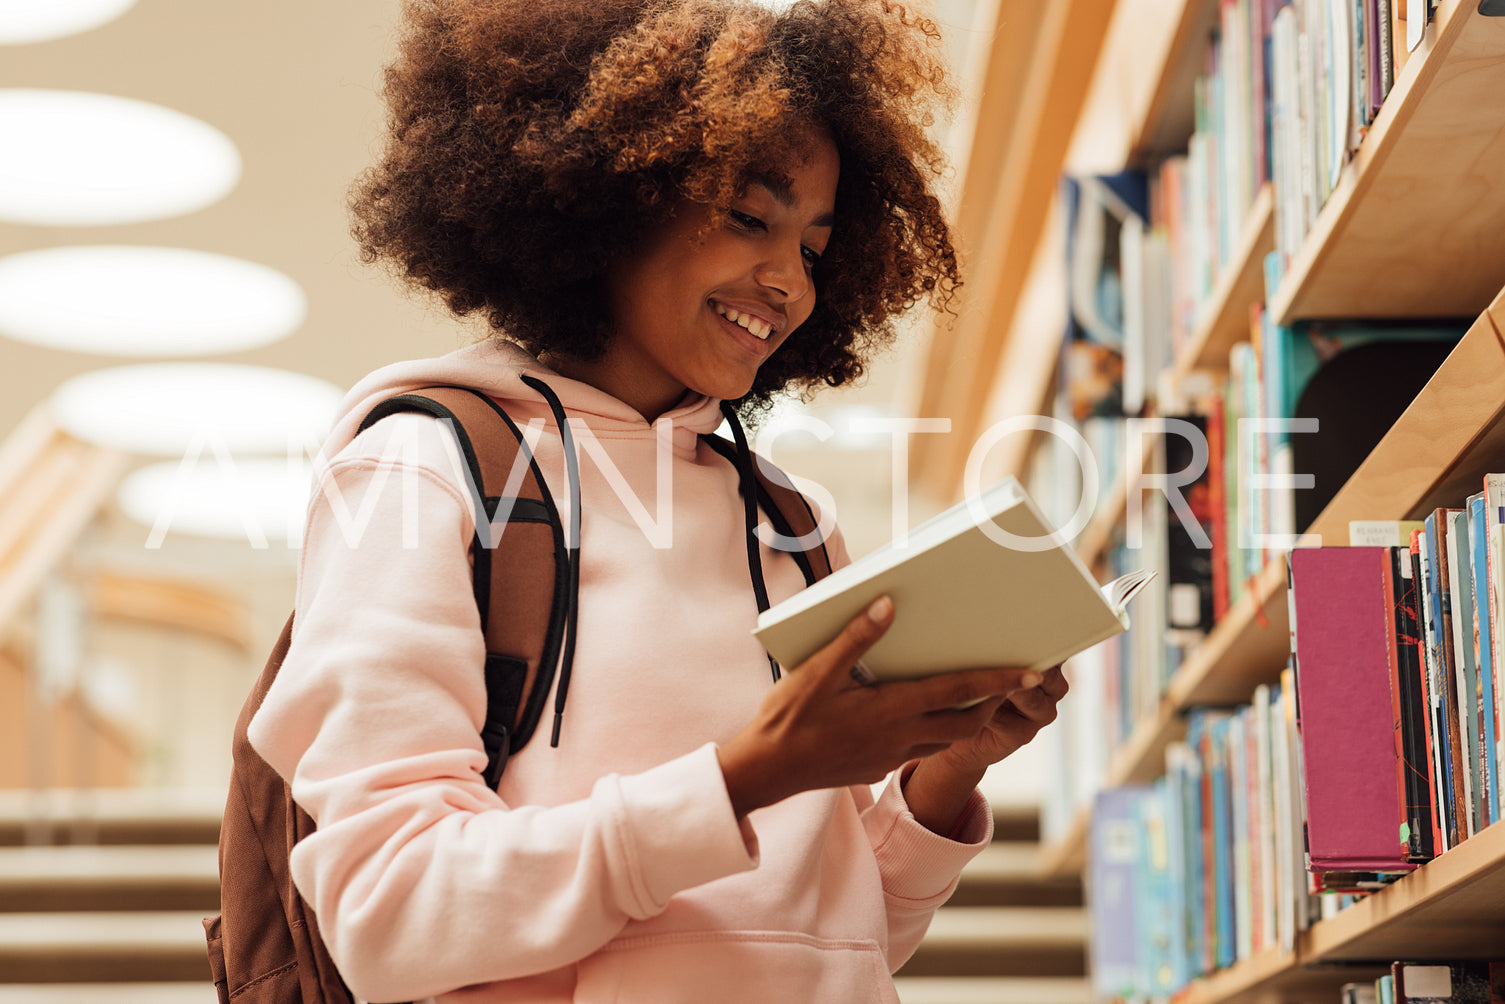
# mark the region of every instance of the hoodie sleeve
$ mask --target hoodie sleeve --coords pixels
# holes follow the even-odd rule
[[[293,796],[319,827],[292,852],[293,881],[314,910],[331,953],[354,993],[367,1000],[420,999],[458,987],[543,972],[576,962],[606,944],[629,920],[653,917],[674,893],[757,865],[757,841],[733,811],[712,745],[636,775],[601,777],[585,799],[550,807],[508,807],[480,776],[487,760],[478,734],[487,706],[481,670],[484,646],[471,587],[468,548],[472,527],[467,500],[443,471],[454,451],[436,421],[420,416],[394,416],[361,435],[322,474],[310,509],[291,648],[249,734],[253,747],[291,783]],[[376,455],[401,429],[417,433],[418,457]]]
[[[990,806],[981,792],[974,790],[951,836],[940,836],[917,822],[904,799],[902,785],[916,763],[912,762],[891,776],[881,795],[874,801],[870,788],[854,789],[881,876],[888,921],[887,962],[894,973],[914,954],[936,910],[947,901],[955,889],[962,869],[992,840],[993,824]]]

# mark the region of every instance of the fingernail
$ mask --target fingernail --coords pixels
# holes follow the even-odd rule
[[[1037,672],[1027,672],[1021,679],[1021,684],[1022,688],[1027,689],[1037,686],[1043,681],[1043,675]]]
[[[867,609],[867,614],[872,621],[878,624],[887,624],[893,613],[893,604],[889,596],[883,596],[873,602]]]

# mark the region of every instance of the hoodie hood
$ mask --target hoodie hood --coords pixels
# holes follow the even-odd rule
[[[379,368],[356,383],[341,401],[333,428],[325,443],[324,456],[333,457],[353,440],[365,415],[381,400],[437,383],[473,388],[497,400],[515,420],[525,421],[538,416],[553,425],[551,413],[541,394],[521,380],[526,375],[544,381],[557,394],[568,415],[587,424],[592,433],[601,438],[654,438],[661,423],[673,422],[675,450],[692,450],[696,436],[714,431],[723,420],[719,400],[687,392],[683,400],[650,424],[633,407],[588,384],[559,375],[518,345],[495,337],[439,357],[399,362]]]

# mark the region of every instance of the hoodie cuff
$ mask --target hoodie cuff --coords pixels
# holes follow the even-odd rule
[[[643,919],[661,912],[673,894],[717,879],[758,867],[759,849],[756,834],[746,820],[738,820],[730,802],[714,744],[708,744],[687,755],[641,773],[616,779],[623,805],[622,852],[630,858],[629,873],[637,876],[634,892]]]
[[[992,840],[993,822],[990,804],[980,792],[974,789],[950,836],[937,835],[916,820],[904,799],[901,785],[915,767],[913,762],[894,774],[865,820],[883,879],[883,887],[891,904],[896,901],[911,904],[917,910],[931,910],[950,897],[962,868]]]

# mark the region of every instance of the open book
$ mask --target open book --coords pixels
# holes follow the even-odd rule
[[[896,608],[894,623],[863,659],[863,667],[873,680],[922,676],[961,669],[1009,666],[1045,669],[1128,628],[1127,604],[1155,573],[1138,571],[1100,587],[1068,542],[1052,531],[1042,513],[1013,477],[950,509],[761,614],[754,635],[783,666],[793,668],[834,638],[852,618],[881,595],[891,596]]]

